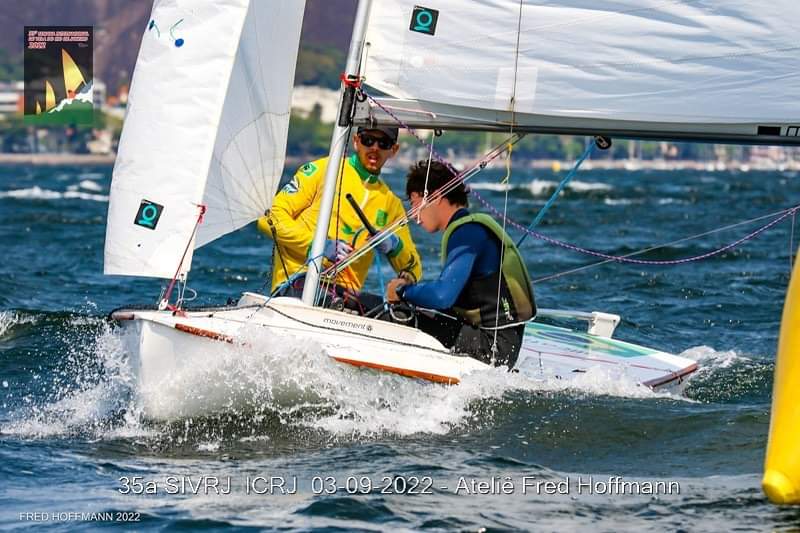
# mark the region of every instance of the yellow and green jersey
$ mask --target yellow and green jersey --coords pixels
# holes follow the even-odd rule
[[[268,215],[258,219],[258,228],[271,238],[276,237],[276,247],[273,267],[272,290],[287,279],[287,274],[292,275],[302,270],[307,260],[318,218],[328,157],[305,164],[299,168],[292,179],[276,196]],[[355,153],[344,163],[343,176],[337,182],[332,215],[328,230],[328,239],[338,239],[347,242],[357,249],[364,245],[369,235],[349,202],[345,199],[347,194],[351,194],[375,229],[379,230],[405,217],[405,211],[401,201],[378,176],[369,173],[361,164]],[[406,224],[394,231],[401,243],[389,256],[389,261],[396,272],[407,271],[420,280],[422,269],[421,261]],[[354,290],[360,290],[366,279],[373,257],[372,250],[352,263],[337,275],[335,282],[339,285]]]

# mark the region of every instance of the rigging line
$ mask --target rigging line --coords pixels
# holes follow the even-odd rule
[[[731,229],[783,214],[788,210],[781,210],[751,219],[739,222],[669,242],[656,245],[621,256],[619,257],[626,258],[643,254],[663,247],[672,246]],[[534,280],[534,284],[558,278],[612,262],[617,262],[612,259],[605,259],[605,260],[585,265],[572,269],[540,278]]]
[[[439,190],[429,196],[434,200],[439,199],[462,181],[464,181],[479,171],[481,163],[492,159],[498,155],[503,145],[499,145],[493,151],[498,153],[490,153],[490,156],[483,159],[476,163],[467,170],[458,175],[456,175]],[[370,245],[379,243],[386,238],[400,226],[407,223],[410,218],[416,215],[421,208],[411,208],[406,214],[405,219],[398,219],[383,230],[374,238],[370,241]],[[372,246],[361,248],[365,254]],[[349,256],[345,261],[352,259]]]
[[[429,194],[428,186],[430,170],[433,156],[434,148],[434,144],[436,131],[435,129],[431,131],[431,139],[426,172],[423,195],[423,199],[422,203],[423,207],[427,202]],[[420,223],[420,210],[417,214],[416,219],[417,223]]]
[[[206,209],[206,205],[198,204],[199,212],[192,232],[177,267],[176,273],[169,284],[163,297],[159,303],[159,309],[163,305],[165,309],[169,307],[169,298],[177,280],[182,275],[186,275],[181,273],[182,266],[188,252],[194,240],[199,226],[202,222]]]
[[[432,195],[436,199],[447,193],[459,183],[465,181],[482,170],[486,165],[503,152],[507,145],[515,145],[523,137],[517,134],[499,144],[483,157],[474,163],[471,167],[460,173],[444,158],[437,152],[431,148],[432,154],[452,172],[453,178],[440,189]],[[355,251],[339,263],[333,263],[324,273],[328,275],[334,271],[338,271],[342,268],[341,264],[346,265],[368,252],[395,230],[399,226],[408,222],[409,218],[415,216],[418,211],[413,208],[406,213],[406,218],[398,220],[382,231],[377,238],[373,238],[366,246]],[[392,118],[397,123],[415,137],[424,147],[428,145],[416,131],[401,120],[395,114],[380,103],[362,89],[363,94]]]
[[[616,256],[588,249],[546,236],[534,231],[530,231],[532,236],[548,243],[580,253],[611,260],[616,262],[623,263],[656,266],[670,266],[698,261],[717,255],[733,248],[746,241],[754,238],[794,213],[800,209],[800,204],[785,211],[783,215],[742,238],[719,249],[700,255],[677,260],[645,260],[631,259],[624,256]],[[476,196],[484,206],[497,216],[505,216],[480,196]],[[525,227],[508,218],[509,224],[523,231],[528,231]]]
[[[793,248],[794,242],[794,238],[796,219],[796,213],[793,213],[792,216],[790,236],[789,243],[789,275],[791,279],[794,263],[794,253]]]
[[[374,238],[365,246],[355,251],[339,263],[333,265],[327,269],[325,273],[329,275],[334,270],[339,270],[362,255],[368,252],[376,245],[384,240],[400,226],[407,223],[410,218],[415,216],[421,207],[409,209],[404,219],[399,219],[383,230],[378,236]],[[460,183],[464,182],[485,168],[486,164],[498,156],[503,150],[503,144],[500,144],[488,155],[460,174],[456,173],[452,179],[441,188],[430,195],[429,200],[434,201],[442,197],[449,192]],[[505,141],[512,145],[516,144],[522,137],[518,137]]]
[[[344,179],[344,174],[347,163],[347,156],[352,134],[352,123],[346,131],[344,148],[341,156],[337,179],[338,182],[337,187],[338,190],[336,210],[335,231],[335,240],[339,241],[339,236],[341,216],[341,208],[342,186]],[[336,285],[336,280],[334,276],[331,281],[327,281],[323,277],[322,284],[327,285]],[[323,291],[322,305],[324,306],[327,295],[327,286]]]
[[[502,224],[503,238],[501,238],[500,255],[498,267],[498,278],[496,298],[495,319],[495,328],[493,334],[493,340],[491,348],[491,354],[492,364],[494,364],[497,352],[497,337],[499,322],[500,301],[503,275],[503,267],[506,250],[506,218],[508,207],[508,199],[510,186],[511,166],[513,145],[509,144],[507,149],[506,160],[506,175],[502,182],[505,186],[504,203],[503,211],[504,215]],[[518,69],[520,40],[523,5],[523,1],[520,0],[519,4],[518,19],[518,23],[515,46],[514,72],[510,102],[510,107],[511,119],[509,129],[509,135],[513,136],[514,132],[515,118],[515,105]]]
[[[364,246],[353,252],[341,261],[330,266],[323,274],[328,275],[335,271],[337,272],[369,251],[385,239],[401,225],[407,224],[410,219],[416,215],[421,207],[408,210],[405,218],[399,219],[380,232],[378,236],[372,239]],[[430,195],[429,200],[434,201],[444,196],[460,183],[465,181],[481,171],[492,160],[502,153],[504,145],[500,144],[488,155],[460,174],[444,160],[440,160],[455,174],[453,178],[441,188]],[[511,145],[515,144],[522,138],[518,136],[506,141]]]
[[[546,213],[555,202],[560,193],[576,174],[581,165],[592,153],[596,143],[593,138],[584,151],[571,170],[559,184],[554,192],[528,227],[527,229],[531,230],[537,226],[541,221]],[[529,234],[525,232],[516,243],[518,248],[522,244]]]

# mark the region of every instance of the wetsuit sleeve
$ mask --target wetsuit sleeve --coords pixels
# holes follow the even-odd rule
[[[262,216],[258,221],[258,229],[273,239],[271,222],[282,251],[300,261],[304,261],[313,238],[313,233],[303,224],[297,220],[301,213],[313,204],[319,187],[319,180],[322,173],[319,169],[312,174],[306,175],[301,168],[276,196],[268,216]]]
[[[389,255],[389,261],[393,268],[398,274],[403,271],[410,272],[418,281],[422,275],[422,262],[414,242],[407,224],[399,228],[395,233],[401,241],[398,248]],[[401,202],[397,197],[391,207],[389,216],[392,223],[405,217],[405,211]]]
[[[449,240],[447,257],[446,262],[438,279],[428,282],[424,282],[408,286],[404,289],[403,300],[425,308],[444,310],[452,307],[469,280],[480,250],[480,239],[471,238],[470,225],[466,225],[454,231]]]

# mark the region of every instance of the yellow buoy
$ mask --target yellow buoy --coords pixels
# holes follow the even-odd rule
[[[771,502],[778,504],[800,504],[800,261],[797,260],[787,294],[782,319],[774,379],[770,428],[765,461],[765,470],[761,486]]]

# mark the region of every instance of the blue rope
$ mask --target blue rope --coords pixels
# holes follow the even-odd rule
[[[377,269],[379,283],[381,287],[381,294],[385,305],[387,303],[386,296],[386,292],[384,278],[382,271],[382,262],[380,257],[381,253],[376,250],[374,254],[373,254],[376,260],[375,264]]]
[[[536,217],[526,230],[530,231],[537,226],[564,188],[576,174],[581,165],[591,154],[595,147],[595,143],[592,139],[583,153],[570,171],[560,183],[554,192],[539,212]],[[530,233],[526,231],[516,244],[518,248]]]

